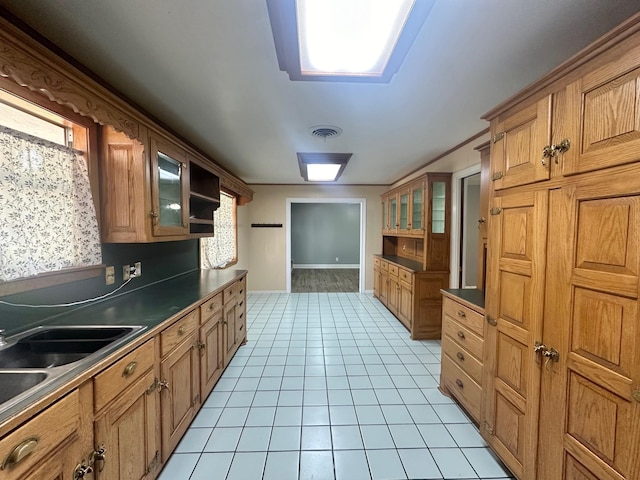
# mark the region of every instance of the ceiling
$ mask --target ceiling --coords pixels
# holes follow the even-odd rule
[[[289,81],[287,73],[279,71],[265,0],[0,0],[0,3],[152,114],[248,183],[302,184],[295,152],[337,152],[354,153],[338,184],[390,184],[489,126],[480,116],[566,59],[640,9],[639,0],[437,0],[401,67],[389,84],[371,84]],[[335,125],[344,130],[341,136],[324,140],[309,135],[310,126]]]

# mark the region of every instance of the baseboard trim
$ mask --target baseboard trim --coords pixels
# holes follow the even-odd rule
[[[359,269],[361,265],[357,264],[293,264],[291,269]]]

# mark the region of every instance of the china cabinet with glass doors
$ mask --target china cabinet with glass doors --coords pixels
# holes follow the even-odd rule
[[[433,173],[421,176],[382,195],[382,254],[375,257],[374,266],[374,294],[408,329],[413,339],[440,338],[441,304],[440,288],[448,288],[449,276],[450,173]]]

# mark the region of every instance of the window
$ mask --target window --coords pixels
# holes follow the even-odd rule
[[[41,281],[20,287],[14,282],[52,272],[74,271],[74,278],[78,276],[77,270],[101,265],[101,247],[95,206],[87,163],[88,129],[6,92],[0,90],[0,221],[0,283],[11,282],[11,287],[0,289],[0,295],[45,286]],[[77,148],[83,148],[83,151],[73,149],[73,137],[78,134]]]
[[[225,268],[237,262],[237,235],[236,212],[236,196],[221,191],[220,196],[220,206],[214,213],[214,236],[201,239],[201,268]]]

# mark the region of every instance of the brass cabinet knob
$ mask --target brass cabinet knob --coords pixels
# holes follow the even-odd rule
[[[138,363],[134,361],[128,364],[124,369],[122,373],[122,377],[127,378],[134,374],[135,370],[137,369]]]
[[[460,331],[459,332],[458,330],[457,335],[460,339],[464,340],[465,338],[464,332]]]
[[[186,330],[184,325],[182,325],[178,328],[177,333],[177,334],[181,336],[182,335],[185,333],[185,329]]]

